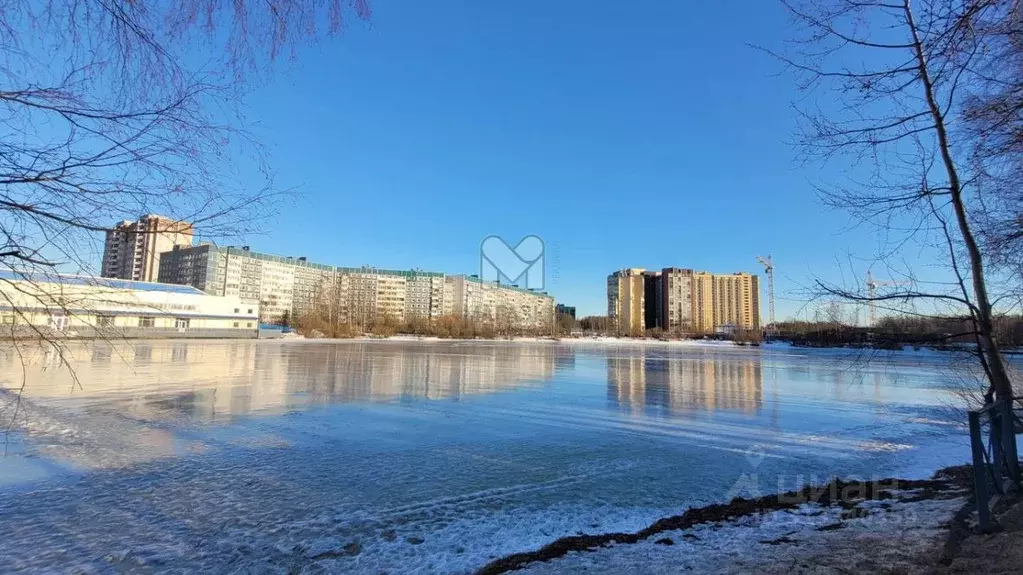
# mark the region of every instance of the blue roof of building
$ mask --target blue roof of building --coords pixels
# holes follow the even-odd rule
[[[53,283],[67,285],[80,285],[97,286],[118,289],[199,295],[206,295],[202,291],[191,286],[126,280],[121,279],[39,272],[24,272],[9,270],[0,270],[0,279],[12,281],[25,281],[41,283]]]

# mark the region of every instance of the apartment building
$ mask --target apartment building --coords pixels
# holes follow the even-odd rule
[[[357,326],[364,327],[371,325],[377,317],[378,303],[378,270],[367,268],[342,268],[335,275],[333,287],[326,289],[331,293],[336,294],[337,308],[339,321]]]
[[[179,246],[161,255],[159,282],[193,286],[211,295],[238,297],[243,303],[259,304],[260,320],[264,322],[281,322],[289,320],[320,305],[329,305],[335,278],[335,268],[311,263],[304,258],[284,257],[253,252],[247,247],[220,247],[208,243],[192,247]]]
[[[691,311],[693,319],[693,333],[709,333],[715,330],[713,307],[713,274],[702,271],[693,273],[692,288],[692,298]]]
[[[629,334],[645,333],[648,329],[659,328],[673,334],[696,333],[710,333],[722,328],[760,329],[759,278],[749,273],[719,274],[672,267],[653,272],[633,267],[608,275],[607,291],[609,323],[618,333]]]
[[[646,289],[645,270],[638,268],[628,268],[614,272],[608,276],[607,284],[608,296],[608,319],[610,327],[619,333],[628,334],[643,334],[646,328],[645,315],[646,310],[645,299]]]
[[[171,250],[176,246],[191,246],[193,238],[193,228],[191,224],[152,214],[148,214],[135,221],[122,221],[106,233],[103,259],[101,263],[101,277],[138,281],[155,282],[158,278],[161,254]]]
[[[647,329],[659,328],[664,329],[663,307],[662,303],[663,299],[663,294],[662,277],[661,272],[653,271],[643,271],[644,293],[644,299],[643,308],[644,324]]]
[[[533,329],[548,325],[553,319],[554,298],[543,293],[481,281],[470,276],[446,276],[441,273],[416,270],[388,270],[369,267],[338,267],[312,263],[303,257],[291,258],[253,252],[246,248],[222,247],[206,244],[187,248],[179,247],[164,254],[159,277],[161,282],[190,285],[213,295],[236,296],[244,302],[259,303],[263,322],[279,322],[300,317],[315,310],[341,322],[365,328],[384,316],[400,323],[419,318],[428,321],[450,314],[526,329]]]
[[[405,318],[436,318],[444,314],[445,295],[444,291],[445,281],[443,273],[423,272],[418,270],[409,273],[406,279],[405,306]]]
[[[298,257],[291,266],[294,276],[292,283],[292,316],[299,317],[314,310],[326,308],[330,312],[336,312],[339,304],[337,297],[335,271],[333,267],[308,262],[305,257]],[[330,287],[336,288],[331,292]]]
[[[336,271],[336,296],[343,321],[357,325],[367,325],[379,317],[387,317],[399,322],[410,321],[417,318],[427,320],[438,318],[444,313],[444,274],[417,270],[387,270],[368,267],[352,268],[338,267]]]
[[[400,275],[378,274],[376,278],[377,284],[377,304],[376,309],[377,313],[399,321],[405,321],[405,311],[407,282],[405,277]]]
[[[545,293],[483,280],[476,276],[457,275],[445,277],[445,292],[451,293],[446,304],[450,306],[445,310],[447,315],[453,315],[474,321],[494,324],[501,327],[536,330],[550,329],[553,325],[555,310],[555,303],[553,297]]]
[[[712,298],[713,320],[715,328],[731,325],[733,328],[760,329],[759,302],[759,283],[758,276],[743,272],[737,272],[730,275],[713,275],[713,294]]]
[[[555,308],[556,315],[562,315],[562,314],[570,316],[572,319],[576,319],[576,306],[569,306],[562,304],[557,304]]]
[[[693,269],[665,268],[660,272],[661,286],[660,311],[661,322],[660,327],[670,333],[691,333],[693,329]]]
[[[533,330],[548,330],[553,328],[555,317],[555,302],[553,297],[547,294],[513,286],[505,286],[501,285],[496,292],[497,300],[498,320],[505,325],[511,325],[518,328]]]

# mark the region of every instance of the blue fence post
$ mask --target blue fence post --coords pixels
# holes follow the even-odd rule
[[[998,405],[988,405],[986,411],[989,421],[989,436],[988,447],[991,453],[991,462],[993,470],[994,486],[997,493],[1003,493],[1002,478],[1004,474],[1004,461],[1002,424],[1001,411]]]
[[[1015,432],[1015,425],[1013,413],[1013,404],[1012,399],[1005,399],[1002,404],[1000,410],[1001,428],[1002,432],[1001,443],[1003,451],[1003,458],[1009,475],[1014,484],[1018,486],[1020,482],[1020,474]]]
[[[987,492],[987,473],[980,416],[979,411],[970,411],[968,415],[974,473],[974,486],[978,512],[978,517],[981,531],[987,531],[990,526],[990,511],[988,507],[989,499]]]

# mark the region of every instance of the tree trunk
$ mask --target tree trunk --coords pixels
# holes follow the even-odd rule
[[[956,165],[953,161],[944,117],[936,99],[933,84],[910,4],[910,0],[904,0],[904,9],[908,26],[912,35],[915,56],[930,113],[933,119],[943,164],[947,174],[950,192],[950,198],[956,217],[957,223],[969,256],[974,294],[977,310],[975,323],[982,354],[986,357],[990,373],[989,392],[999,399],[1012,399],[1012,385],[995,337],[992,316],[992,309],[986,287],[982,255],[970,226],[962,196],[962,186]]]

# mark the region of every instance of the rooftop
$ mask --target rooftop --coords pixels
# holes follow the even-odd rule
[[[240,248],[233,246],[220,247],[206,243],[197,246],[183,247],[177,248],[173,251],[204,250],[210,249],[220,251],[234,257],[244,257],[307,268],[317,269],[323,271],[349,274],[360,273],[410,277],[444,277],[445,273],[416,270],[396,270],[384,269],[366,266],[360,267],[345,267],[314,263],[300,257],[282,256],[252,251],[244,247]]]
[[[0,281],[24,281],[34,283],[49,283],[65,285],[82,285],[104,287],[115,289],[200,295],[207,295],[200,290],[191,286],[126,280],[111,278],[42,272],[23,272],[11,270],[0,270]]]

